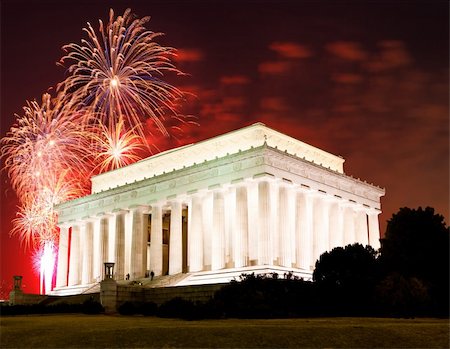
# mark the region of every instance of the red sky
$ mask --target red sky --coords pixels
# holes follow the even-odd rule
[[[259,121],[303,141],[345,158],[344,172],[386,188],[386,195],[382,200],[381,230],[385,230],[386,222],[400,207],[432,206],[449,221],[449,119],[448,82],[449,70],[448,3],[444,1],[379,1],[373,2],[349,1],[175,1],[24,1],[2,0],[1,5],[1,138],[14,122],[14,113],[21,113],[26,100],[37,98],[64,79],[65,71],[54,64],[62,57],[61,46],[71,42],[79,42],[83,36],[81,29],[89,21],[97,29],[99,17],[106,21],[110,6],[120,15],[128,6],[140,17],[150,15],[149,29],[167,34],[158,42],[179,49],[178,65],[188,76],[176,78],[169,77],[171,83],[196,95],[187,102],[185,111],[196,116],[200,126],[185,127],[179,140],[154,138],[161,150],[203,139]],[[17,238],[8,237],[17,202],[3,170],[1,181],[1,264],[0,275],[2,292],[9,291],[12,274],[24,275],[24,289],[28,292],[38,292],[38,275],[32,272],[30,252],[22,249]]]

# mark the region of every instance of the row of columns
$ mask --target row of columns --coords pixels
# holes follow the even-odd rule
[[[375,248],[379,247],[378,211],[335,197],[280,181],[261,180],[257,181],[247,181],[213,190],[200,192],[188,196],[183,200],[156,203],[150,207],[141,207],[120,211],[94,219],[90,219],[73,225],[69,235],[69,227],[61,226],[60,236],[57,279],[57,287],[91,284],[102,278],[102,267],[104,262],[115,262],[116,279],[124,279],[128,273],[133,278],[144,277],[148,267],[158,276],[163,272],[163,210],[170,210],[169,275],[181,273],[183,266],[182,205],[188,206],[188,218],[187,259],[189,272],[259,265],[275,265],[312,270],[320,254],[335,247],[358,242],[364,245],[370,244]],[[151,238],[149,254],[147,248],[148,215],[151,211]]]

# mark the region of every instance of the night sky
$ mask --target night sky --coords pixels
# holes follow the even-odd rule
[[[401,207],[432,206],[449,221],[449,103],[448,94],[449,10],[447,1],[153,1],[35,1],[1,0],[1,138],[15,121],[14,113],[21,113],[26,100],[36,99],[65,78],[65,69],[55,64],[63,55],[61,46],[85,38],[82,29],[88,21],[98,30],[98,18],[107,22],[109,7],[120,15],[129,6],[139,17],[152,16],[146,28],[166,34],[157,42],[180,49],[176,64],[188,75],[180,77],[166,77],[170,82],[196,96],[188,99],[183,111],[195,115],[200,126],[187,126],[179,139],[164,139],[156,134],[153,142],[162,150],[207,138],[260,121],[275,129],[346,159],[344,169],[346,173],[386,188],[386,196],[382,199],[381,232],[385,230],[387,220]],[[39,277],[32,269],[30,253],[24,250],[17,238],[8,236],[18,203],[3,170],[1,180],[1,297],[7,292],[14,274],[23,275],[25,292],[39,292]]]

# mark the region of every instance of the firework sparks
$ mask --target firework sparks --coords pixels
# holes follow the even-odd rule
[[[67,101],[76,111],[85,108],[101,117],[101,123],[107,126],[112,132],[119,120],[125,120],[127,127],[136,131],[145,143],[146,141],[142,120],[146,117],[151,118],[159,130],[167,137],[168,133],[162,121],[167,113],[178,117],[174,101],[183,97],[183,92],[161,79],[164,73],[170,72],[178,74],[182,74],[171,62],[171,57],[176,53],[173,48],[161,46],[153,40],[162,34],[149,31],[144,26],[149,20],[149,16],[136,20],[128,8],[122,16],[114,17],[114,11],[110,11],[109,23],[105,26],[99,21],[99,36],[89,23],[84,30],[88,36],[88,40],[82,40],[80,45],[72,43],[63,47],[67,54],[61,60],[61,64],[69,63],[68,71],[70,75],[58,88],[64,92]]]
[[[55,258],[56,256],[55,251],[55,247],[53,243],[47,240],[39,249],[34,252],[33,257],[33,266],[35,270],[39,273],[40,285],[40,293],[42,294],[47,293],[51,291],[51,287],[53,275],[53,271],[55,264]]]
[[[55,99],[48,94],[43,95],[41,105],[37,101],[27,102],[22,116],[16,115],[18,121],[1,141],[1,156],[12,185],[21,203],[10,234],[18,236],[24,245],[35,249],[40,272],[41,292],[50,292],[55,258],[55,247],[58,241],[57,216],[53,205],[86,195],[90,184],[89,176],[121,167],[139,160],[149,149],[146,132],[151,133],[147,126],[148,121],[165,136],[169,136],[164,124],[166,116],[171,115],[170,122],[184,122],[184,117],[178,114],[179,101],[184,98],[183,92],[161,79],[165,73],[183,74],[170,62],[176,50],[158,44],[153,40],[163,34],[149,31],[144,26],[150,18],[136,19],[128,8],[123,15],[115,18],[112,9],[106,28],[100,20],[99,36],[89,23],[84,29],[89,39],[81,41],[81,45],[70,44],[63,47],[67,54],[60,60],[62,64],[68,63],[69,76],[56,88],[59,92]]]
[[[123,166],[137,161],[142,158],[136,154],[140,151],[144,149],[141,138],[133,132],[135,130],[126,130],[122,119],[120,119],[112,131],[104,125],[100,125],[101,130],[100,134],[93,132],[94,144],[96,148],[94,162],[99,165],[94,170],[99,173],[119,168]]]
[[[72,172],[74,177],[79,177],[75,172],[86,170],[86,163],[82,161],[86,147],[86,141],[83,145],[82,129],[79,115],[66,113],[62,111],[57,99],[52,100],[49,94],[44,94],[41,106],[36,101],[28,102],[24,108],[24,115],[17,117],[17,122],[2,140],[2,155],[5,159],[5,167],[11,180],[11,184],[18,194],[19,198],[31,191],[39,190],[42,181],[46,180],[49,170],[55,173],[66,171]]]

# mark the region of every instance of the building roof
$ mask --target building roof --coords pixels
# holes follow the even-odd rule
[[[202,141],[165,151],[122,168],[100,174],[91,178],[92,186],[92,193],[96,193],[129,183],[176,170],[211,160],[263,145],[265,143],[269,146],[299,157],[328,169],[344,174],[343,165],[345,160],[341,157],[337,156],[305,143],[272,129],[261,123],[256,124],[233,131]]]

